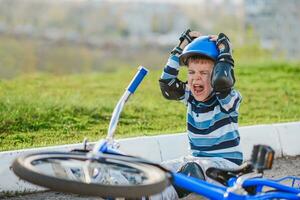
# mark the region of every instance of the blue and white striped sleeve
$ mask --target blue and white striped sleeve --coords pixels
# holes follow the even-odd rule
[[[186,83],[185,83],[181,81],[177,78],[179,71],[180,66],[179,63],[179,57],[175,55],[171,55],[168,60],[166,65],[165,66],[160,79],[159,81],[160,83],[160,87],[163,95],[166,99],[173,100],[177,100],[181,101],[185,103],[186,101],[187,96],[186,89]]]
[[[223,109],[229,113],[234,112],[238,112],[239,107],[242,100],[242,96],[241,95],[237,90],[233,89],[231,91],[225,98],[221,98],[217,96],[218,102],[219,100],[220,105]]]
[[[179,57],[175,55],[171,55],[169,58],[167,63],[165,67],[164,68],[163,72],[161,76],[161,79],[172,79],[177,78],[177,77],[179,70],[180,67],[179,62]]]

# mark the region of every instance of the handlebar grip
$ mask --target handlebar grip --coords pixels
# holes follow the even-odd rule
[[[138,68],[139,70],[134,77],[129,85],[127,89],[129,92],[133,94],[134,93],[136,89],[142,81],[147,74],[148,72],[148,70],[142,66],[141,66]]]

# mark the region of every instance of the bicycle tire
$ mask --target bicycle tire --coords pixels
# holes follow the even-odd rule
[[[117,156],[105,154],[99,159],[91,159],[85,153],[63,152],[44,152],[42,153],[38,153],[21,156],[13,161],[12,168],[15,174],[22,179],[37,185],[48,188],[55,191],[84,195],[117,198],[115,197],[134,198],[139,198],[144,196],[148,196],[159,193],[170,184],[170,175],[158,167],[146,163],[130,162],[126,162],[126,158],[123,156]],[[124,184],[122,185],[118,183],[114,184],[86,182],[82,182],[77,180],[72,180],[67,177],[60,177],[59,173],[50,174],[49,170],[49,166],[45,166],[47,163],[54,166],[63,163],[71,166],[77,164],[83,163],[83,162],[87,163],[91,166],[103,166],[97,170],[108,169],[105,165],[110,167],[123,168],[125,169],[124,175],[131,175],[126,172],[135,173],[140,173],[142,177],[143,182],[134,184]],[[72,168],[70,168],[72,173],[73,173]],[[94,173],[95,169],[91,171]]]

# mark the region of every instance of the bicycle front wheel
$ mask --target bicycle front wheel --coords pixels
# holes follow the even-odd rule
[[[87,154],[68,152],[64,153],[60,152],[46,152],[44,153],[32,154],[19,157],[13,162],[12,167],[14,173],[22,179],[30,182],[56,191],[86,195],[105,197],[117,197],[134,198],[156,194],[160,192],[170,184],[169,175],[164,171],[158,167],[146,163],[132,162],[127,162],[124,156],[103,155],[100,159],[90,159]]]

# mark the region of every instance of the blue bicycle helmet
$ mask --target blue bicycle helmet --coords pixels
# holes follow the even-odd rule
[[[216,61],[219,54],[219,50],[217,49],[216,42],[214,41],[210,41],[210,40],[209,36],[203,36],[199,37],[194,40],[184,48],[182,53],[179,58],[180,64],[183,65],[187,65],[187,60],[190,56],[197,55],[201,55],[209,58],[215,61]]]

